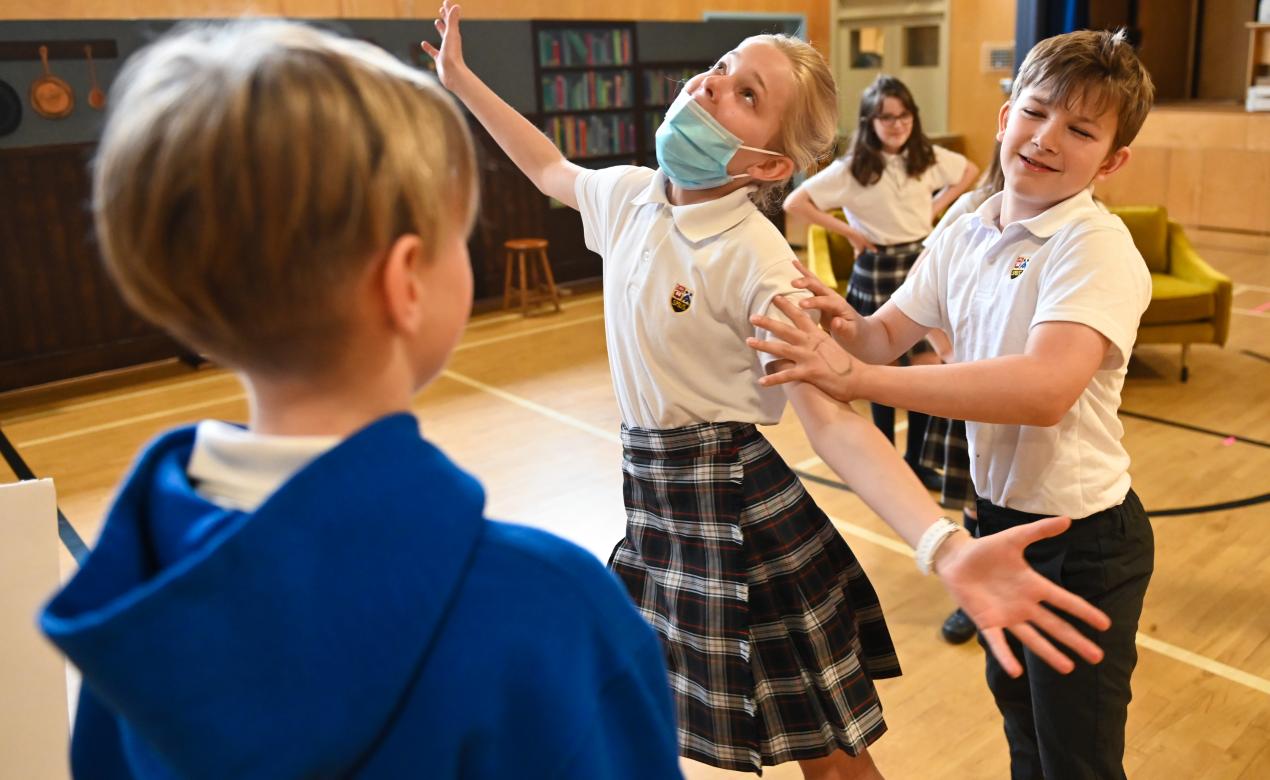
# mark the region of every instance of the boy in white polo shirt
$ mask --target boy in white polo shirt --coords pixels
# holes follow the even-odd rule
[[[1130,485],[1129,462],[1116,412],[1139,320],[1150,299],[1150,276],[1123,223],[1095,206],[1090,187],[1127,163],[1130,144],[1152,104],[1154,90],[1150,78],[1121,33],[1081,31],[1041,41],[1029,54],[998,117],[1005,189],[950,226],[886,306],[870,317],[861,317],[839,298],[822,295],[802,303],[832,317],[832,340],[785,300],[775,302],[796,321],[796,329],[761,317],[755,322],[786,341],[751,344],[796,365],[762,380],[763,385],[804,380],[844,401],[859,398],[967,421],[981,537],[1053,514],[1075,518],[1070,532],[1032,545],[1027,556],[1040,572],[1103,609],[1114,621],[1110,631],[1090,635],[1106,652],[1102,664],[1077,663],[1074,672],[1062,679],[1026,651],[1026,675],[1012,679],[988,653],[987,680],[1005,720],[1014,778],[1123,778],[1124,729],[1136,656],[1135,635],[1153,565],[1153,538],[1148,519]],[[934,326],[951,334],[957,363],[900,369],[887,365]]]

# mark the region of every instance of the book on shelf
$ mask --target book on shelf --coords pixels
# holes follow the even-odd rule
[[[616,66],[627,65],[632,62],[632,45],[630,29],[552,29],[539,31],[538,47],[539,65],[546,67],[603,66]]]
[[[550,75],[542,75],[542,109],[549,112],[562,111],[628,108],[633,104],[629,76],[623,72],[611,73],[588,72]]]
[[[543,129],[565,156],[571,158],[604,157],[636,153],[637,147],[636,124],[632,116],[618,114],[605,114],[601,115],[558,116],[547,119]]]

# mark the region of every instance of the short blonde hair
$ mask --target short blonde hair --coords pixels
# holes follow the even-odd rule
[[[131,57],[112,90],[110,112],[94,164],[93,205],[96,230],[108,270],[133,308],[183,341],[236,367],[288,371],[318,370],[338,359],[351,312],[349,286],[400,235],[419,234],[431,255],[447,231],[470,229],[477,197],[473,148],[465,123],[448,94],[432,79],[376,47],[300,24],[272,19],[182,26]]]
[[[1113,32],[1082,30],[1052,37],[1038,42],[1027,55],[1014,81],[1010,100],[1017,101],[1024,89],[1031,87],[1049,89],[1049,99],[1070,109],[1081,103],[1098,115],[1110,108],[1114,108],[1118,120],[1110,153],[1129,145],[1137,135],[1154,101],[1155,90],[1151,77],[1131,47],[1123,30]]]
[[[793,161],[796,172],[808,172],[833,154],[837,138],[837,89],[831,72],[822,54],[808,43],[797,38],[782,34],[762,34],[747,38],[745,42],[761,42],[774,46],[790,60],[795,89],[780,127],[775,151],[780,151]],[[773,205],[785,181],[762,183],[754,197],[763,206]]]

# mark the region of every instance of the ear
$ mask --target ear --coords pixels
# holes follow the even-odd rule
[[[1100,166],[1094,178],[1095,182],[1104,180],[1127,164],[1131,156],[1131,149],[1127,147],[1121,147],[1107,157]]]
[[[1008,100],[999,108],[998,121],[998,130],[994,139],[998,142],[1002,141],[1007,124],[1011,104]]]
[[[426,297],[421,278],[422,265],[425,261],[423,241],[418,235],[406,234],[396,239],[387,251],[382,265],[381,284],[382,299],[389,326],[392,330],[405,333],[415,333],[424,321]]]
[[[791,158],[783,155],[775,156],[764,155],[767,159],[749,166],[744,171],[757,181],[779,181],[791,178],[795,171],[795,165]]]

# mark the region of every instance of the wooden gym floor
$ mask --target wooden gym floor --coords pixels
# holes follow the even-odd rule
[[[601,297],[594,295],[568,298],[562,314],[536,317],[496,314],[475,319],[444,375],[418,397],[414,406],[427,435],[482,479],[489,493],[489,516],[549,528],[604,557],[623,531],[617,413],[606,364]],[[1131,778],[1270,778],[1270,503],[1154,519],[1158,556],[1139,636],[1140,658],[1129,722],[1126,767]],[[1124,418],[1135,488],[1149,510],[1192,507],[1248,498],[1270,490],[1270,238],[1192,231],[1197,250],[1237,283],[1231,340],[1225,348],[1193,347],[1190,382],[1179,384],[1177,347],[1139,347],[1124,392],[1123,410],[1157,419]],[[937,631],[951,604],[936,581],[919,576],[907,548],[852,493],[809,482],[806,486],[837,524],[879,590],[906,674],[879,686],[890,730],[871,750],[882,771],[890,778],[1000,778],[1008,775],[1008,761],[999,719],[982,678],[982,653],[975,643],[954,648],[941,642]],[[205,418],[245,420],[244,393],[233,375],[216,368],[190,369],[173,362],[0,395],[0,426],[35,474],[55,478],[61,510],[90,545],[115,486],[141,445],[165,428]],[[815,458],[794,416],[788,410],[782,423],[766,432],[787,461],[819,477],[834,477]],[[694,764],[685,768],[691,779],[741,777]],[[766,771],[775,779],[800,777],[794,764]],[[74,571],[74,559],[63,550],[63,575]],[[0,483],[15,478],[0,462]]]

